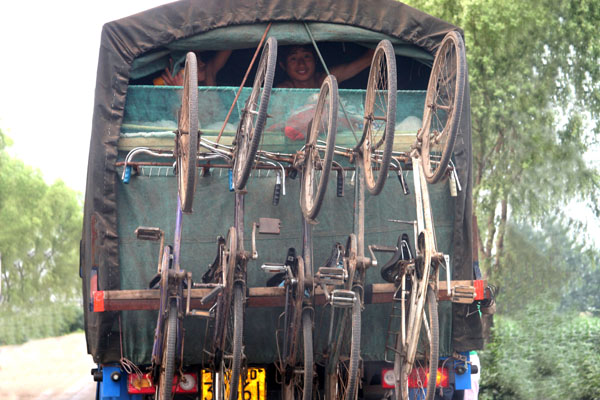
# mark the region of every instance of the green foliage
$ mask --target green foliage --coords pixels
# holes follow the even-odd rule
[[[600,319],[583,315],[558,313],[556,303],[540,302],[510,316],[497,316],[493,330],[493,340],[480,355],[482,368],[481,373],[480,400],[506,400],[567,399],[577,400],[600,398]]]
[[[77,298],[78,278],[78,246],[82,216],[80,203],[75,192],[68,188],[60,180],[48,186],[40,174],[16,159],[4,158],[0,176],[0,252],[2,256],[2,285],[3,307],[7,304],[18,306],[28,304],[34,299],[43,303],[53,300],[72,300]]]
[[[69,304],[52,303],[45,305],[37,305],[33,308],[20,311],[7,311],[0,313],[0,346],[23,343],[29,340],[41,338],[58,336],[83,329],[83,311],[81,305],[77,304]]]
[[[561,303],[563,309],[568,310],[574,310],[589,313],[600,318],[600,298],[598,290],[600,287],[600,255],[596,252],[589,251],[588,254],[589,263],[571,264],[573,278],[569,282]]]
[[[64,333],[63,325],[74,318],[70,309],[80,302],[80,284],[78,272],[79,250],[79,240],[81,231],[82,209],[78,194],[59,181],[51,185],[45,183],[39,171],[34,170],[6,153],[5,148],[11,141],[0,131],[0,254],[2,258],[0,312],[4,333],[0,334],[0,340],[12,341],[1,337],[28,338],[46,334]],[[30,318],[32,323],[23,325],[27,330],[18,330],[14,335],[6,333],[10,327],[19,325],[10,321],[18,315],[25,319]],[[42,324],[46,321],[42,315],[52,315],[46,327],[35,328],[36,319]]]
[[[547,298],[559,302],[563,299],[565,309],[569,307],[578,311],[592,311],[589,306],[593,308],[600,306],[600,298],[584,277],[599,279],[599,254],[597,250],[585,246],[579,239],[577,224],[567,220],[562,220],[557,217],[543,221],[534,227],[525,223],[508,226],[505,253],[501,261],[503,270],[488,277],[501,289],[497,299],[498,311],[511,313],[520,309],[531,303],[535,303]]]
[[[600,37],[597,33],[597,23],[600,19],[600,2],[593,0],[579,0],[526,2],[482,0],[413,0],[409,4],[455,24],[464,30],[470,79],[475,190],[475,208],[479,219],[483,268],[487,271],[506,267],[499,262],[505,252],[504,241],[512,232],[505,232],[508,220],[536,222],[554,214],[574,199],[586,200],[598,210],[599,173],[584,161],[584,153],[590,150],[600,131]]]

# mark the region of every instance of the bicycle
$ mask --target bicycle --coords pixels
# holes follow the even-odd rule
[[[315,221],[323,203],[333,159],[339,102],[337,81],[334,76],[328,75],[321,86],[314,116],[309,128],[305,146],[299,151],[294,159],[293,168],[302,171],[300,204],[303,216],[303,240],[302,255],[297,257],[295,249],[289,249],[285,264],[263,264],[262,269],[269,272],[279,273],[273,278],[276,282],[281,280],[285,291],[285,308],[279,319],[279,325],[284,327],[276,332],[279,359],[278,368],[282,381],[282,393],[285,400],[301,399],[310,400],[313,395],[314,366],[313,349],[313,340],[314,290],[312,260],[312,225]],[[300,362],[300,330],[302,334],[302,362]],[[320,136],[325,136],[325,146],[320,143]],[[283,338],[279,337],[282,330]]]
[[[187,280],[188,274],[180,268],[180,250],[183,213],[191,213],[196,179],[196,168],[198,144],[197,65],[195,54],[191,52],[186,55],[183,94],[173,155],[176,159],[176,170],[178,177],[177,206],[175,230],[173,247],[164,245],[164,233],[161,229],[152,227],[138,227],[135,232],[137,239],[142,240],[160,241],[159,259],[157,275],[150,283],[150,287],[158,287],[160,291],[159,308],[153,346],[151,371],[152,381],[156,387],[155,398],[162,400],[170,400],[173,392],[176,363],[183,363],[183,332],[184,302],[183,291],[185,286],[191,284]],[[141,149],[147,153],[152,151]]]
[[[436,183],[446,174],[460,122],[466,73],[466,65],[463,40],[457,32],[449,32],[443,40],[435,57],[426,95],[423,123],[411,154],[417,211],[417,219],[414,233],[417,253],[413,256],[407,236],[399,240],[399,245],[395,254],[384,268],[388,279],[393,279],[397,287],[393,300],[400,302],[399,331],[395,333],[394,354],[395,392],[399,400],[418,399],[433,400],[437,381],[439,346],[439,334],[437,302],[439,267],[446,264],[444,255],[437,250],[427,183]]]
[[[396,68],[393,47],[389,41],[385,40],[378,43],[371,65],[365,100],[365,122],[361,139],[355,148],[342,154],[350,156],[356,166],[354,226],[353,232],[347,239],[345,248],[339,243],[335,244],[329,259],[319,270],[314,278],[321,287],[330,310],[328,337],[322,357],[326,361],[325,370],[325,399],[336,399],[354,400],[358,394],[360,354],[361,320],[366,269],[378,265],[373,250],[374,246],[368,246],[371,257],[364,257],[364,186],[374,195],[380,194],[386,179],[392,154],[396,108]]]
[[[235,194],[234,226],[230,227],[226,239],[220,238],[218,242],[218,255],[213,265],[203,277],[204,285],[211,285],[215,288],[207,297],[207,301],[216,297],[216,301],[208,315],[201,314],[209,318],[210,322],[206,329],[212,329],[212,334],[206,334],[212,339],[207,351],[210,355],[214,393],[216,399],[237,400],[240,381],[240,377],[243,373],[243,335],[247,261],[251,258],[258,258],[254,246],[251,253],[244,250],[244,205],[245,187],[255,160],[261,136],[267,116],[267,109],[274,76],[277,53],[277,41],[273,36],[267,40],[262,52],[251,93],[246,101],[233,143],[232,184]],[[204,146],[220,154],[224,153],[217,148],[217,144],[203,143]],[[256,223],[253,229],[253,245],[256,228]]]

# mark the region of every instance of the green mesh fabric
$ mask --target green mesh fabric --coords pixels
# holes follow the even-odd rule
[[[300,149],[304,143],[304,135],[309,122],[313,117],[318,95],[318,89],[273,89],[270,97],[267,121],[263,135],[261,148],[270,151],[293,153]],[[158,86],[131,86],[128,90],[125,114],[121,130],[124,137],[131,138],[156,137],[173,138],[173,132],[177,127],[177,114],[181,104],[181,88]],[[222,127],[238,89],[233,87],[208,87],[199,89],[198,101],[200,128],[205,138],[214,141]],[[339,110],[338,129],[335,143],[340,146],[353,147],[362,133],[365,90],[341,90],[338,95],[343,106]],[[401,143],[412,142],[421,123],[425,95],[425,91],[398,91],[396,118],[395,150],[405,150]],[[221,142],[226,143],[232,142],[245,102],[252,89],[244,87],[223,132]]]
[[[119,206],[118,224],[121,289],[144,289],[157,270],[158,244],[136,240],[134,230],[139,226],[155,226],[165,230],[166,243],[172,243],[175,222],[177,183],[171,167],[144,167],[126,184],[118,182],[117,199]],[[260,269],[261,264],[267,262],[283,262],[289,247],[302,248],[302,217],[299,204],[300,179],[286,179],[286,194],[275,207],[271,204],[275,178],[274,171],[254,171],[247,185],[248,192],[245,203],[245,248],[250,249],[252,223],[262,217],[279,218],[281,222],[281,235],[257,235],[258,259],[248,263],[248,287],[264,286],[270,275]],[[234,195],[229,189],[227,169],[214,168],[207,174],[198,178],[194,201],[194,213],[183,216],[181,263],[183,269],[191,271],[197,282],[216,256],[216,237],[224,235],[233,223]],[[132,138],[141,141],[164,137],[171,144],[179,100],[177,90],[171,88],[129,87],[121,141]],[[391,219],[415,220],[415,195],[404,196],[394,172],[390,172],[386,186],[380,196],[365,195],[366,216],[365,221],[366,244],[395,245],[399,235],[406,231],[413,238],[412,227],[387,221]],[[354,184],[352,170],[345,173],[345,197],[336,197],[335,174],[331,176],[325,200],[313,232],[315,269],[323,264],[328,257],[335,242],[345,243],[353,227]],[[270,116],[262,145],[263,149],[294,152],[302,146],[304,140],[289,138],[285,131],[294,115],[299,115],[315,95],[313,90],[278,89],[273,92],[269,109]],[[270,363],[276,360],[275,331],[281,308],[248,309],[245,314],[244,339],[246,355],[250,363]],[[148,311],[124,311],[122,321],[125,356],[138,364],[149,363],[157,312]],[[362,320],[364,334],[361,343],[361,356],[365,361],[383,360],[391,304],[366,305]],[[430,186],[438,249],[452,256],[453,213],[455,202],[445,184]],[[208,137],[218,131],[236,92],[233,88],[201,89],[199,106],[202,129]],[[185,322],[185,362],[191,364],[201,363],[205,328],[204,322],[187,318]],[[398,121],[420,117],[423,109],[424,92],[398,94]],[[441,334],[440,339],[441,355],[451,352],[451,308],[449,304],[440,306]],[[361,115],[364,91],[344,91],[341,95],[352,118]],[[324,344],[327,321],[317,318],[315,322],[315,345]],[[354,140],[352,133],[342,128],[337,137],[337,145],[351,144]],[[377,267],[367,271],[367,284],[384,282]],[[231,137],[239,118],[240,104],[229,121],[234,127],[225,134]],[[412,173],[407,172],[407,180],[413,194]],[[386,263],[388,256],[381,255],[380,266]],[[241,104],[248,92],[244,90]],[[323,349],[316,346],[317,355]],[[443,270],[440,279],[446,279]]]

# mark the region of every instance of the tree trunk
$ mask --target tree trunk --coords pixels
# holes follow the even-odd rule
[[[493,269],[494,273],[498,273],[500,268],[500,261],[503,255],[504,247],[504,240],[506,229],[507,218],[507,214],[508,194],[504,194],[504,196],[501,202],[501,211],[500,220],[498,226],[498,235],[497,235],[495,248],[496,250],[494,258]]]

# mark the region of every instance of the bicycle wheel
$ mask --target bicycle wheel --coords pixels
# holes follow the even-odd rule
[[[393,45],[387,40],[383,40],[378,44],[372,61],[366,93],[365,104],[365,122],[361,146],[365,173],[365,183],[370,193],[376,195],[381,192],[386,180],[392,153],[395,128],[397,90],[396,60]]]
[[[429,81],[426,97],[422,129],[419,134],[422,141],[421,152],[421,158],[426,180],[430,183],[437,183],[444,174],[453,151],[454,145],[460,122],[466,81],[466,65],[465,46],[461,36],[458,32],[454,31],[447,34],[443,40],[436,54]]]
[[[396,382],[396,391],[398,399],[407,400],[414,398],[426,400],[433,400],[435,397],[435,390],[437,383],[437,371],[439,356],[439,331],[438,308],[437,298],[435,292],[428,286],[426,299],[427,307],[427,311],[423,310],[425,314],[422,323],[419,336],[417,339],[419,344],[414,363],[412,365],[407,361],[401,347],[396,349],[395,372],[399,378]]]
[[[156,391],[157,400],[170,400],[172,392],[173,382],[175,367],[175,359],[177,332],[177,324],[178,320],[177,315],[177,300],[171,299],[169,306],[168,321],[165,334],[163,338],[164,342],[163,349],[162,362],[160,368],[160,376]]]
[[[223,395],[222,400],[238,400],[238,394],[242,362],[243,317],[243,311],[244,292],[241,283],[235,283],[233,287],[233,300],[227,323],[228,326],[226,334],[225,346],[224,346],[219,369],[222,377],[219,381],[221,385],[220,391]]]
[[[298,258],[298,273],[297,277],[298,281],[295,294],[290,294],[291,300],[287,306],[292,308],[289,313],[290,317],[286,319],[287,327],[284,336],[284,346],[287,346],[289,356],[285,357],[286,351],[284,348],[284,356],[285,364],[283,369],[284,375],[282,382],[282,396],[284,400],[294,400],[298,399],[309,400],[312,398],[313,383],[313,352],[312,329],[312,309],[302,309],[302,302],[304,295],[304,266],[302,258]],[[300,327],[301,325],[303,344],[303,365],[302,374],[298,373],[296,366],[298,352],[300,347],[299,336]]]
[[[357,298],[351,309],[344,309],[339,327],[340,329],[339,334],[342,339],[342,343],[337,344],[340,346],[339,352],[333,351],[329,363],[334,363],[333,368],[327,367],[335,373],[326,375],[326,398],[332,399],[355,400],[358,392],[361,328],[361,303],[359,295],[355,291]],[[348,316],[350,319],[350,324],[348,327]]]
[[[274,74],[276,66],[277,52],[277,41],[274,37],[270,37],[265,44],[260,59],[254,81],[252,91],[246,102],[238,128],[235,140],[235,151],[233,173],[234,186],[236,190],[243,190],[247,182],[256,154],[267,116],[267,110],[272,87]]]
[[[176,157],[178,180],[178,190],[182,212],[187,213],[191,213],[196,181],[196,167],[198,147],[198,95],[197,62],[194,52],[189,52],[186,57],[184,73],[184,82],[182,100],[182,104],[179,115],[178,128],[176,139]]]
[[[302,313],[303,346],[304,363],[303,386],[303,393],[302,400],[312,400],[313,384],[313,350],[312,311],[309,309],[304,309]]]
[[[316,219],[324,199],[332,163],[337,127],[337,118],[339,101],[337,79],[332,75],[328,75],[321,87],[315,113],[305,148],[305,155],[301,191],[301,206],[304,216],[309,220]],[[325,138],[325,147],[317,142]]]

